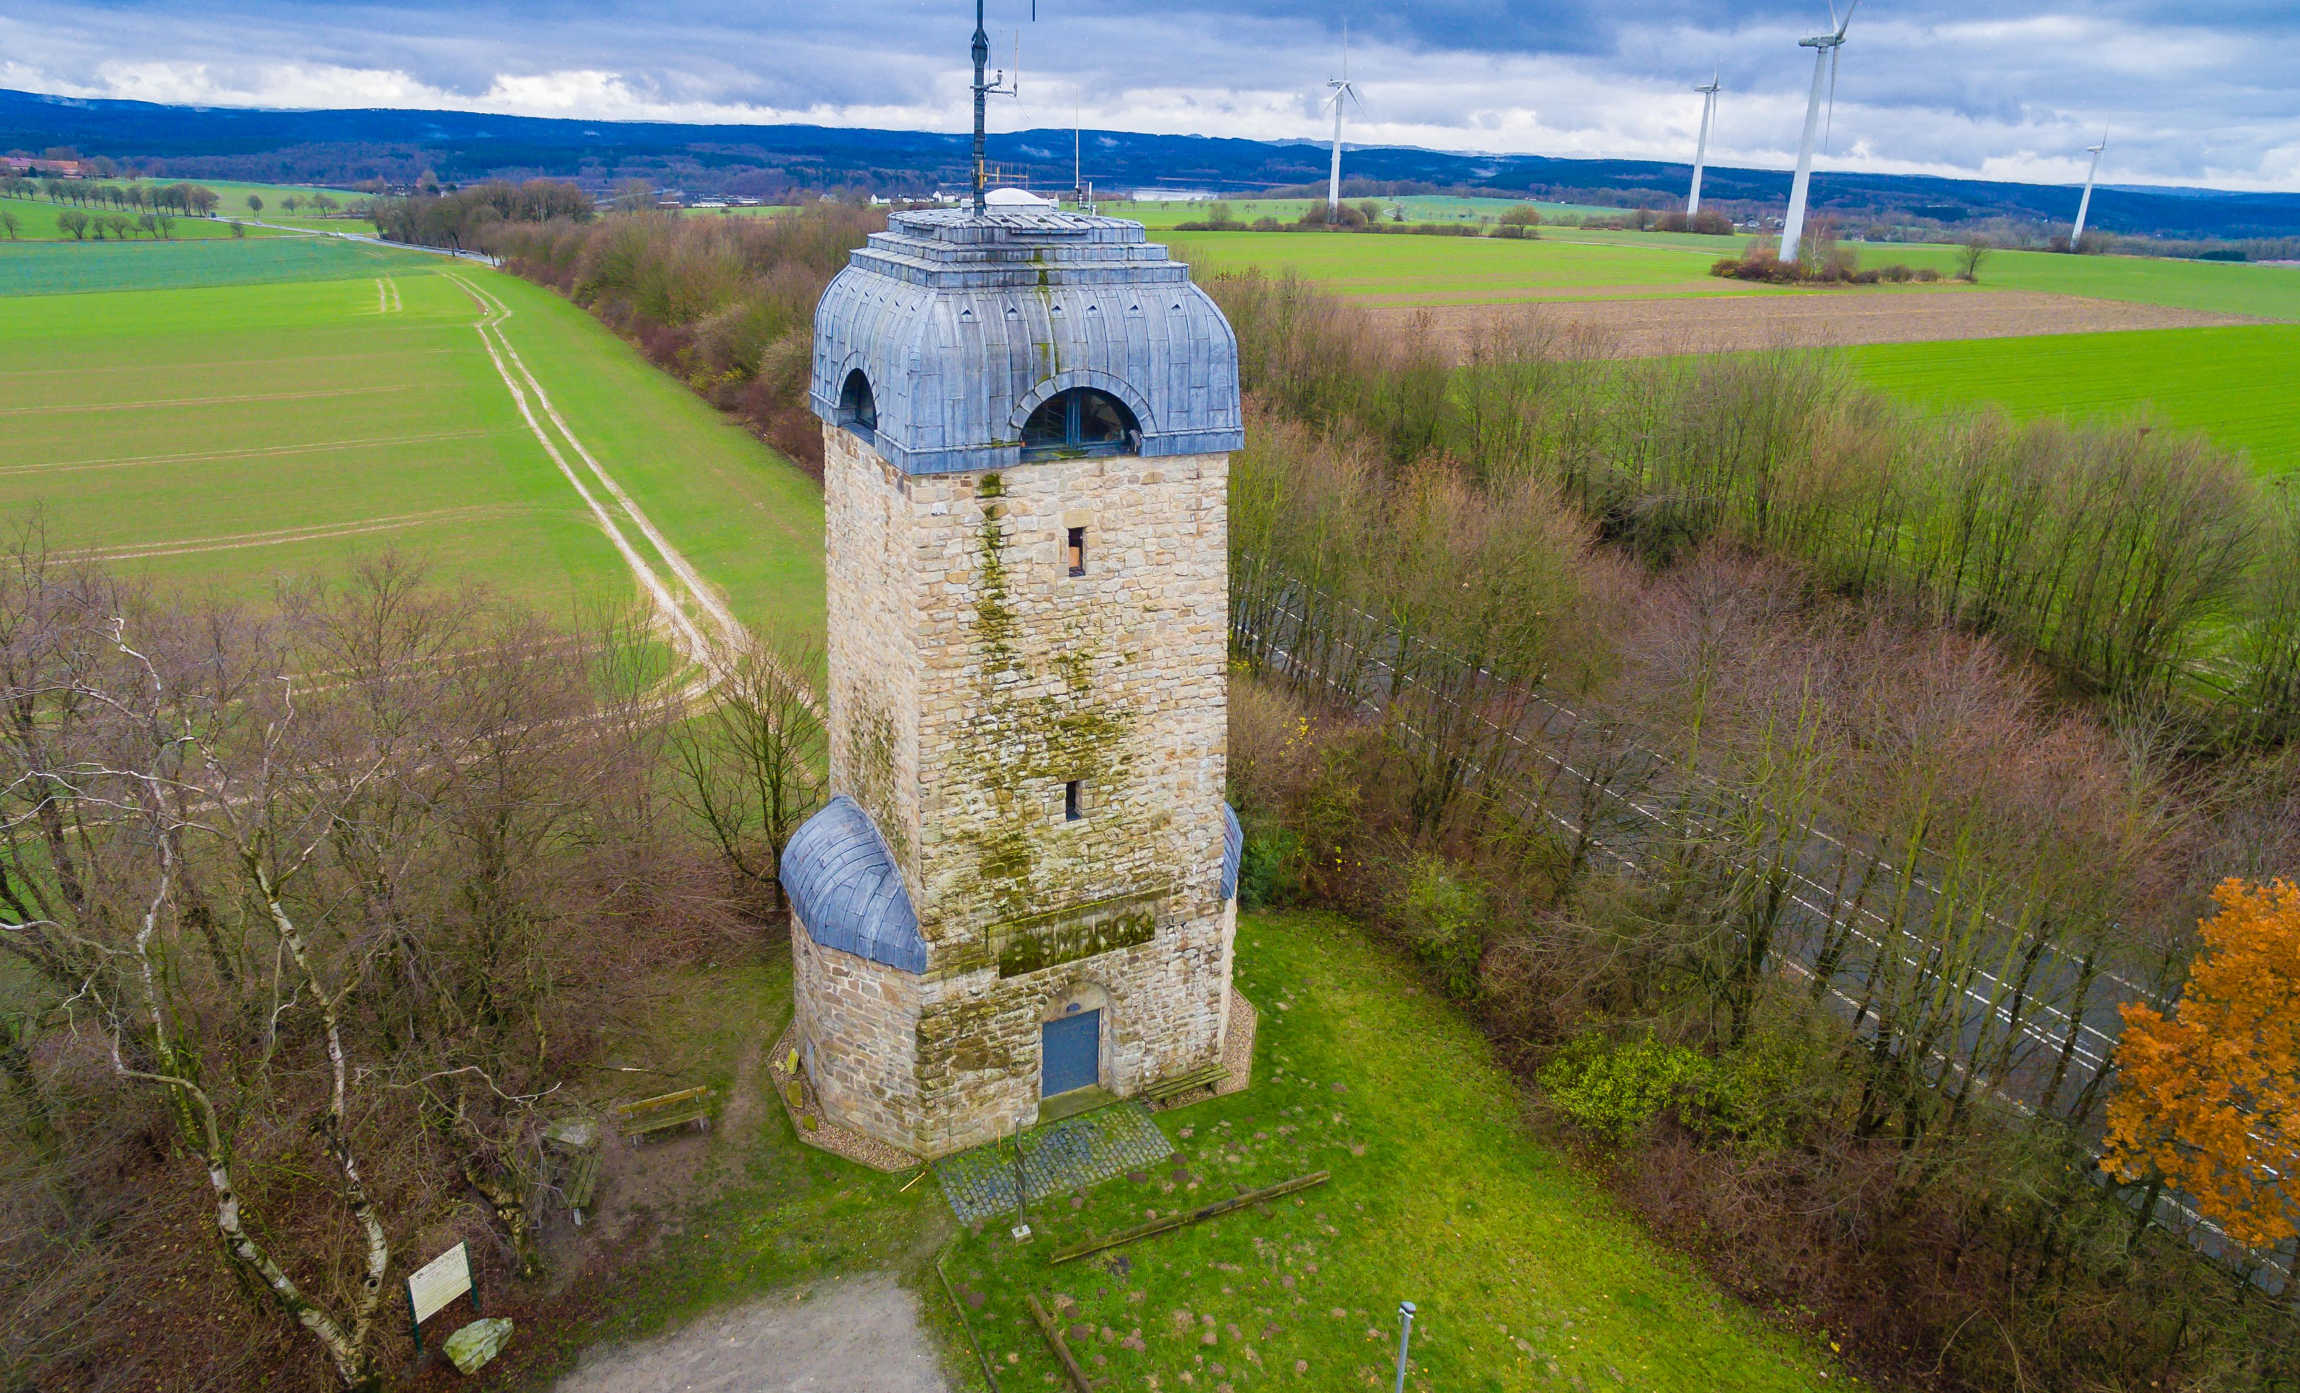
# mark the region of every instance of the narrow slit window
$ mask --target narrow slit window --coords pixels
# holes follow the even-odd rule
[[[1086,572],[1086,528],[1079,526],[1067,528],[1064,556],[1069,575],[1074,577],[1083,576]]]
[[[1084,819],[1084,798],[1083,781],[1073,780],[1065,783],[1064,798],[1064,814],[1066,822],[1074,822]]]

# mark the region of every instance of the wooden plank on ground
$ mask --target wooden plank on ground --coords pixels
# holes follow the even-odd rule
[[[1313,1187],[1330,1179],[1330,1171],[1319,1170],[1254,1191],[1210,1204],[1193,1211],[1169,1216],[1057,1250],[1050,1258],[1050,1263],[1058,1264],[1222,1215],[1237,1209]]]
[[[1065,1369],[1078,1393],[1092,1393],[1092,1384],[1070,1350],[1058,1325],[1033,1293],[1025,1293],[1029,1308],[1041,1331]]]

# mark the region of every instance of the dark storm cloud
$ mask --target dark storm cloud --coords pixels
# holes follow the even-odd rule
[[[1002,55],[1022,33],[1024,99],[998,107],[996,122],[1314,138],[1345,20],[1366,110],[1351,117],[1352,139],[1478,149],[1684,158],[1697,108],[1685,89],[1715,67],[1726,85],[1717,141],[1723,159],[1778,164],[1791,156],[1812,68],[1796,38],[1828,27],[1825,0],[1648,0],[1626,3],[1455,0],[1377,5],[1354,0],[1044,0],[1034,26],[1025,0],[992,0],[990,22]],[[671,0],[660,3],[286,3],[276,0],[66,2],[0,13],[0,86],[219,104],[450,106],[559,115],[949,126],[958,122],[971,9],[960,0],[862,0],[804,5]],[[2300,183],[2300,101],[2288,74],[2300,48],[2300,6],[2245,0],[2206,8],[2147,0],[1866,1],[1845,52],[1830,164],[2073,179],[2078,151],[2111,127],[2114,179],[2289,187]]]

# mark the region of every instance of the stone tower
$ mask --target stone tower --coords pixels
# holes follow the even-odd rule
[[[1227,1021],[1239,836],[1224,799],[1226,724],[1228,454],[1243,440],[1234,334],[1215,305],[1135,222],[1048,210],[899,212],[832,283],[817,310],[811,404],[824,422],[832,802],[793,837],[782,864],[794,917],[797,1029],[805,1068],[829,1120],[925,1157],[996,1139],[1039,1118],[1042,1099],[1093,1087],[1119,1096],[1220,1059]]]

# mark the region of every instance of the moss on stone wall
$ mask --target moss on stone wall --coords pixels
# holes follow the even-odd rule
[[[981,655],[976,700],[955,742],[958,765],[979,783],[994,809],[994,820],[965,834],[972,850],[974,887],[993,916],[1012,917],[1047,903],[1062,904],[1081,893],[1050,869],[1042,840],[1054,834],[1045,793],[1062,782],[1113,777],[1123,771],[1131,722],[1123,711],[1094,697],[1090,679],[1098,654],[1086,625],[1066,625],[1066,639],[1045,661],[1062,686],[1059,693],[1031,692],[1028,661],[1016,646],[1018,619],[1013,596],[1004,503],[986,478],[977,498],[983,514],[978,528],[971,642]]]

